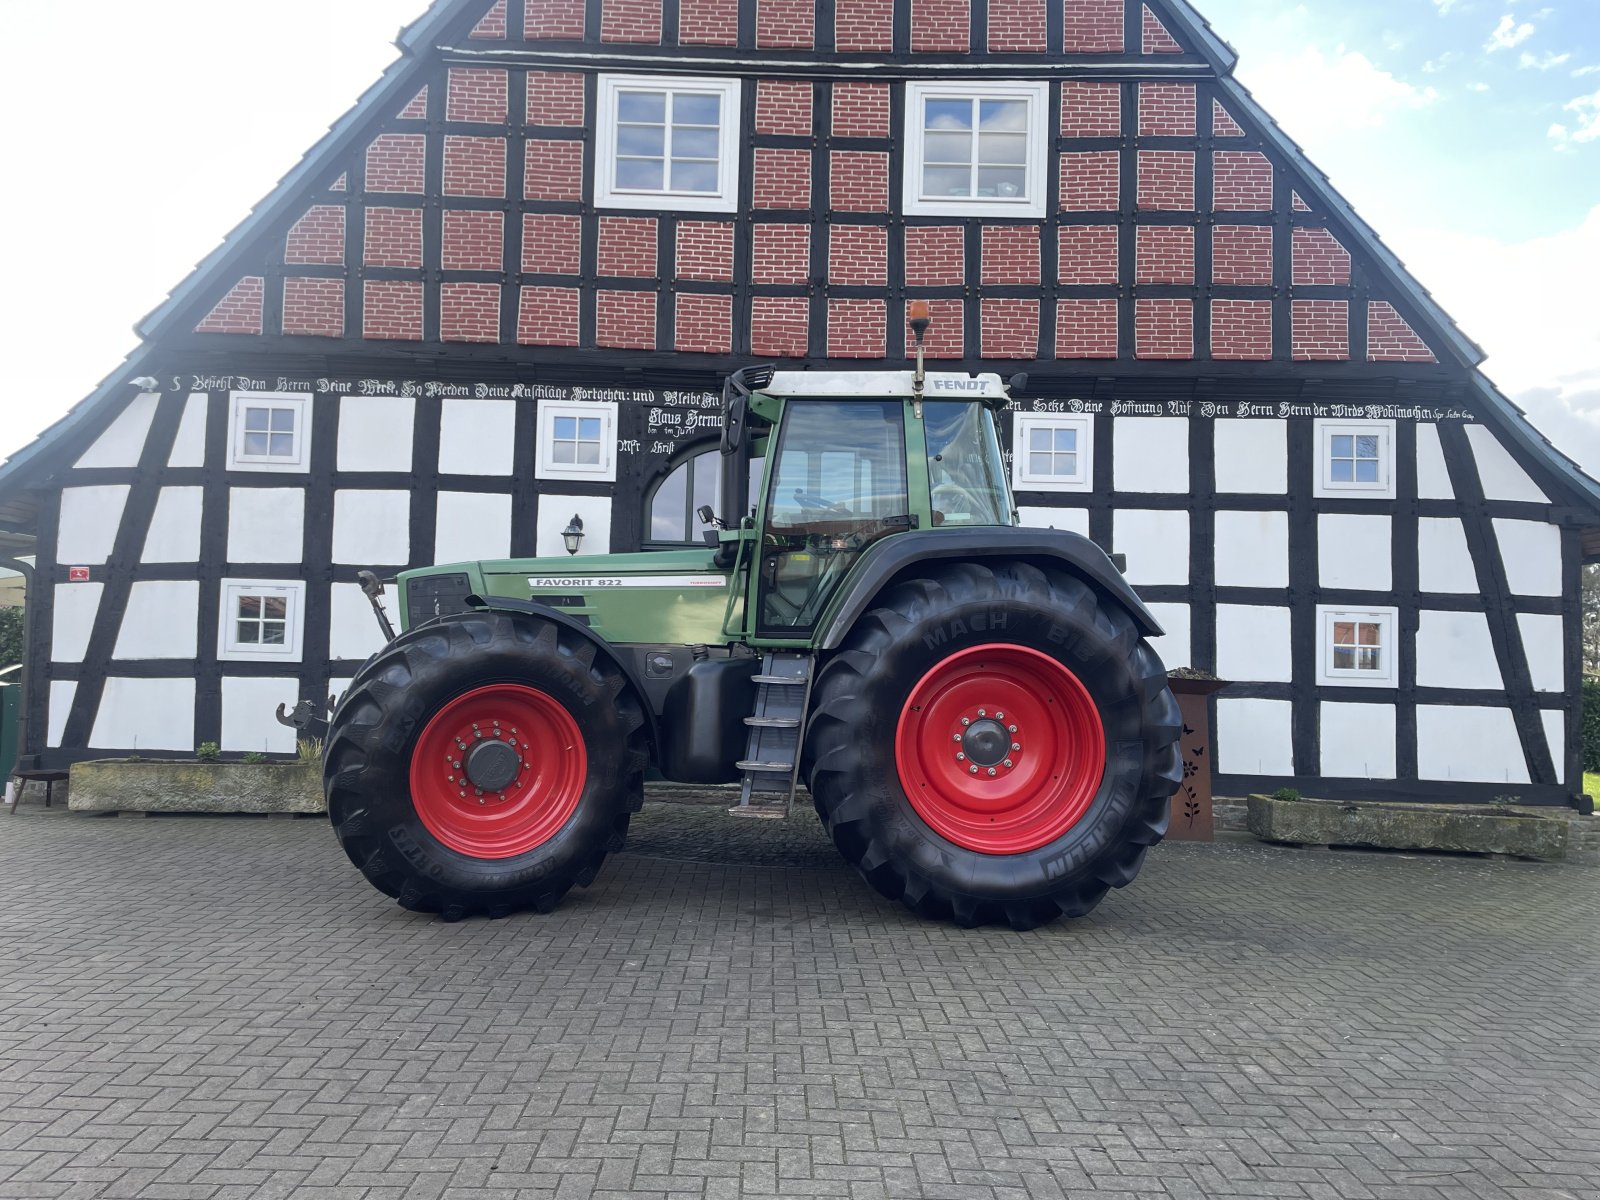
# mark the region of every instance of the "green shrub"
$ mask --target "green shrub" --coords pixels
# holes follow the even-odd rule
[[[1285,787],[1279,789],[1272,794],[1272,799],[1284,802],[1291,802],[1301,800],[1301,795],[1295,788]]]
[[[1600,678],[1586,678],[1582,685],[1583,766],[1586,772],[1600,771]]]
[[[217,762],[220,757],[220,746],[215,742],[203,742],[196,748],[195,757],[202,762]]]
[[[256,765],[267,763],[269,761],[267,753],[255,751],[243,753],[242,760],[245,764]]]

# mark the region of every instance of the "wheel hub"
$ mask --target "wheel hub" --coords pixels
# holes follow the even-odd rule
[[[1010,746],[1011,736],[1003,725],[992,718],[981,718],[967,727],[962,737],[962,749],[969,761],[980,767],[996,766],[1005,760]]]
[[[516,779],[522,765],[522,760],[517,751],[507,741],[487,740],[476,743],[466,755],[465,770],[468,780],[477,788],[487,791],[499,791],[511,785]]]

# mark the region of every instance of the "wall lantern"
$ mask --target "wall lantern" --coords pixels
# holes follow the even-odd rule
[[[584,536],[583,523],[579,515],[575,513],[570,523],[561,533],[568,555],[574,555],[578,553],[580,543]]]

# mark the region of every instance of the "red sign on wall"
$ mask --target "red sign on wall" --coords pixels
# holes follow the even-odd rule
[[[90,581],[90,569],[87,567],[69,567],[69,581],[73,583]]]

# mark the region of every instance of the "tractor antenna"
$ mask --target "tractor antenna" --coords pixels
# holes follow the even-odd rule
[[[913,381],[913,397],[914,413],[919,419],[922,415],[922,405],[925,381],[924,358],[924,337],[930,323],[929,308],[927,301],[923,300],[911,301],[909,312],[909,324],[914,336],[916,347],[916,363]]]

